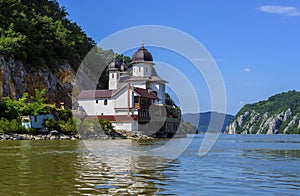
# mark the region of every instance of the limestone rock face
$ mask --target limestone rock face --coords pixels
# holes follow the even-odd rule
[[[12,98],[17,98],[21,97],[24,92],[28,92],[29,96],[34,94],[36,88],[40,90],[44,88],[47,89],[46,95],[49,102],[59,105],[60,102],[64,102],[66,107],[71,108],[72,106],[72,92],[75,76],[74,70],[67,64],[59,66],[58,71],[54,72],[46,68],[42,68],[37,71],[26,68],[22,62],[16,61],[12,58],[8,60],[1,56],[0,57],[0,99],[4,97],[8,96]]]
[[[250,111],[246,111],[246,112],[240,115],[235,117],[233,121],[227,126],[226,130],[228,134],[235,134],[239,133],[244,134],[273,134],[284,133],[282,134],[288,133],[289,129],[295,126],[300,130],[300,120],[298,120],[298,114],[293,114],[291,108],[288,109],[279,113],[271,115],[267,113],[261,114],[254,110]]]

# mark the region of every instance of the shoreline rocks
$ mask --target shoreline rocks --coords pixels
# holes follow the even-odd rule
[[[75,140],[80,139],[80,136],[78,135],[71,135],[59,134],[55,135],[51,134],[39,134],[35,135],[31,134],[0,134],[0,140]]]

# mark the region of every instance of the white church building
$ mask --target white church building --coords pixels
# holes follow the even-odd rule
[[[129,71],[123,59],[123,63],[119,63],[115,56],[114,60],[108,65],[109,77],[109,89],[101,90],[83,90],[77,97],[79,106],[85,110],[86,114],[90,117],[94,117],[111,121],[116,130],[136,131],[147,131],[153,133],[153,130],[148,129],[160,129],[155,131],[166,132],[173,132],[177,130],[180,119],[180,112],[175,115],[171,115],[168,108],[171,108],[165,105],[165,86],[167,82],[158,76],[155,71],[152,54],[143,45],[133,54],[131,63],[132,67]],[[159,116],[164,116],[168,116],[163,119],[165,119],[163,123],[158,123],[157,127],[154,125],[144,125],[152,119],[159,119]]]

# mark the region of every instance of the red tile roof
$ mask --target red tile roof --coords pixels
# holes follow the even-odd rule
[[[97,119],[107,120],[113,122],[124,122],[128,121],[137,120],[138,115],[129,115],[131,116],[123,115],[102,115],[104,116],[98,115],[99,116],[94,115],[96,116],[88,116],[84,119],[86,120],[87,119],[95,119],[99,118]]]
[[[134,87],[134,91],[139,95],[142,97],[144,97],[152,99],[157,99],[157,100],[159,99],[153,92],[149,91],[147,90],[149,89],[135,88]]]
[[[102,98],[110,98],[115,91],[113,90],[83,90],[85,91],[81,91],[77,97],[79,99],[85,99]]]

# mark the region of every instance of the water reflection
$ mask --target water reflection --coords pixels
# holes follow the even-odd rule
[[[114,145],[114,141],[108,140],[102,142],[96,141],[86,141],[85,143],[90,151],[90,155],[85,157],[85,160],[81,162],[82,166],[80,177],[76,179],[80,184],[78,188],[81,192],[90,193],[95,191],[100,194],[147,194],[152,195],[160,192],[164,190],[164,182],[167,178],[163,172],[167,167],[168,169],[171,160],[169,160],[164,157],[145,153],[145,149],[152,147],[145,144],[141,145],[137,143],[133,143],[129,140],[118,140],[118,146],[123,146],[122,151]],[[130,146],[132,149],[125,148]]]
[[[196,137],[183,154],[173,161],[173,156],[169,156],[169,151],[155,151],[154,148],[164,145],[167,141],[163,140],[158,140],[142,143],[129,140],[76,141],[0,141],[0,195],[128,195],[143,195],[166,194],[191,195],[230,195],[237,193],[245,195],[250,194],[264,194],[297,195],[300,189],[300,172],[299,168],[300,154],[300,148],[298,143],[300,136],[281,136],[275,137],[259,136],[253,137],[223,135],[212,150],[204,157],[197,156],[202,136]],[[180,142],[185,142],[184,138],[176,141],[177,147],[180,148]],[[284,143],[277,141],[290,141]]]

